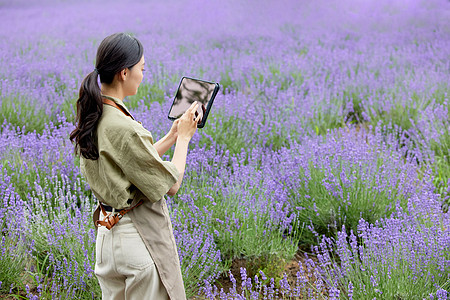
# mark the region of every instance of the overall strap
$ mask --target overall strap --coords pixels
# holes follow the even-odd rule
[[[98,220],[94,223],[97,227],[104,226],[109,230],[116,224],[117,224],[122,217],[130,211],[136,207],[142,204],[144,202],[141,200],[133,206],[129,208],[125,209],[121,209],[118,213],[112,214],[114,213],[107,213],[102,203],[100,201],[99,204],[102,212],[105,216],[103,220]],[[106,104],[116,108],[126,115],[134,120],[133,116],[126,111],[125,109],[118,105],[112,100],[108,96],[102,95],[102,100],[103,104]]]
[[[106,98],[103,96],[102,95],[103,99],[103,103],[114,107],[118,109],[127,116],[132,118],[133,119],[134,119],[127,111],[110,99]]]

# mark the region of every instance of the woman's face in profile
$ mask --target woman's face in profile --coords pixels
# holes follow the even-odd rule
[[[125,94],[128,96],[135,95],[137,92],[139,86],[143,79],[143,73],[145,64],[145,60],[143,55],[141,59],[136,65],[129,69],[129,73],[125,82],[125,88],[124,86]]]

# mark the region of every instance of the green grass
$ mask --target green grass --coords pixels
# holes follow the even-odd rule
[[[273,63],[268,63],[268,68],[267,75],[257,70],[253,71],[251,77],[252,81],[247,80],[247,84],[249,85],[253,82],[257,82],[260,84],[273,84],[278,86],[279,91],[284,91],[288,90],[291,86],[301,86],[305,79],[303,73],[299,70],[290,71],[285,73],[281,72],[281,71],[284,66]]]
[[[19,128],[22,133],[26,133],[33,132],[42,133],[46,127],[50,122],[56,125],[61,124],[58,118],[58,114],[64,114],[67,120],[73,122],[75,118],[76,102],[77,98],[71,97],[64,98],[64,100],[60,105],[54,104],[50,114],[44,109],[35,104],[40,102],[37,101],[21,99],[20,93],[16,95],[2,96],[0,108],[0,122],[2,125],[5,121],[10,124],[15,128]]]
[[[220,79],[219,81],[221,86],[221,90],[223,94],[225,94],[231,91],[236,91],[240,89],[241,87],[234,81],[233,80],[230,74],[232,72],[228,69],[227,69],[220,73]]]
[[[431,144],[431,148],[435,153],[435,161],[432,167],[435,173],[435,176],[433,181],[437,192],[442,195],[448,197],[445,201],[444,199],[443,208],[446,213],[449,210],[450,202],[449,186],[450,182],[450,134],[448,131],[444,131],[444,134],[442,134],[439,141],[432,140]]]
[[[25,276],[24,272],[26,264],[26,255],[25,248],[22,241],[14,237],[4,236],[0,233],[0,251],[6,250],[0,257],[0,293],[9,293],[10,290],[18,290],[22,285]]]
[[[350,247],[350,242],[344,243],[345,251],[342,247],[338,253],[346,253],[343,257],[338,257],[332,254],[333,259],[338,261],[344,257],[346,262],[344,271],[339,271],[342,276],[338,282],[342,291],[346,291],[351,281],[354,287],[352,299],[398,299],[402,300],[413,299],[424,299],[432,295],[436,296],[437,286],[446,289],[450,288],[450,281],[447,274],[441,271],[443,266],[425,253],[421,253],[421,247],[410,243],[407,238],[403,241],[402,236],[415,233],[411,231],[428,232],[430,226],[419,220],[415,228],[400,228],[396,234],[400,237],[398,241],[378,241],[378,246],[376,241],[371,241],[371,247],[364,246],[363,251],[359,250],[359,253]],[[439,247],[440,242],[438,236],[430,236],[425,242]],[[412,255],[416,257],[424,257],[425,260],[410,259]],[[450,259],[449,251],[446,251],[446,260]],[[344,299],[348,299],[347,293],[342,293]],[[334,278],[331,274],[335,270],[327,275]],[[362,240],[363,245],[368,241]],[[327,266],[325,270],[330,271]]]
[[[78,98],[74,96],[74,97],[65,98],[61,105],[59,109],[60,113],[63,113],[67,121],[71,123],[75,123],[76,111],[76,103]]]
[[[35,104],[32,101],[20,100],[20,94],[5,97],[1,100],[0,115],[0,123],[8,122],[14,127],[23,128],[25,132],[42,132],[47,124],[51,121],[51,117],[46,113],[44,109],[37,108]]]
[[[342,161],[339,166],[331,171],[336,182],[332,183],[328,171],[309,162],[308,171],[300,170],[299,178],[306,178],[290,191],[290,202],[295,207],[300,207],[299,214],[299,224],[312,225],[317,234],[336,238],[337,233],[344,225],[347,231],[357,231],[359,221],[362,217],[369,222],[374,222],[382,217],[389,215],[396,206],[392,204],[399,200],[401,206],[405,207],[407,198],[398,191],[402,188],[397,185],[398,189],[378,191],[375,187],[379,185],[376,182],[377,178],[372,176],[367,180],[361,179],[365,177],[367,166],[347,165],[350,163]],[[308,244],[317,244],[316,235],[309,231],[305,231],[302,242]],[[354,178],[354,182],[347,186],[341,172],[345,172],[348,179]],[[326,184],[334,185],[335,195],[326,188]],[[380,167],[380,162],[377,173],[383,171]]]
[[[351,102],[352,104],[353,110],[349,112],[348,113],[348,114],[344,116],[344,121],[345,123],[349,122],[354,123],[360,123],[364,122],[364,118],[362,114],[364,110],[363,104],[363,100],[360,95],[359,92],[355,91],[344,90],[343,93],[343,103]]]
[[[72,195],[78,193],[79,190],[84,190],[84,188],[79,187],[77,183],[81,178],[72,178],[73,174],[69,174],[74,181],[68,181],[58,172],[53,172],[52,170],[60,168],[62,164],[72,163],[63,161],[63,154],[61,153],[60,159],[52,162],[48,161],[45,169],[41,166],[39,161],[35,161],[22,156],[22,152],[20,148],[8,153],[3,153],[3,157],[0,162],[7,175],[10,176],[11,182],[21,199],[29,199],[29,197],[39,195],[46,192],[55,191],[59,193],[64,192]],[[49,211],[61,205],[57,198],[52,198],[50,203],[43,203]],[[49,152],[52,150],[40,149],[40,151]],[[57,152],[52,152],[52,155],[57,155]],[[36,190],[36,184],[40,187]],[[75,163],[79,162],[76,159]]]
[[[256,275],[257,271],[261,270],[272,277],[279,277],[286,262],[293,258],[297,251],[299,242],[302,237],[303,227],[294,222],[294,229],[291,233],[281,231],[279,226],[273,224],[273,220],[269,213],[257,213],[250,209],[238,204],[244,200],[239,194],[239,188],[236,190],[238,194],[225,197],[221,192],[212,190],[210,185],[202,179],[202,175],[196,176],[194,171],[189,177],[184,180],[181,195],[187,193],[192,190],[196,190],[195,205],[212,213],[211,220],[208,229],[214,236],[215,243],[220,250],[222,259],[221,270],[227,270],[234,259],[245,259],[251,275]],[[259,188],[255,187],[251,189],[251,197],[257,201],[264,201],[264,197]],[[182,206],[175,196],[174,200]],[[212,196],[214,202],[210,201]],[[188,190],[184,190],[186,186]]]
[[[52,172],[53,168],[58,170],[60,161],[52,163],[48,162],[45,169],[32,159],[23,158],[20,150],[3,153],[2,170],[10,177],[11,183],[21,199],[26,199],[28,216],[26,221],[29,231],[21,233],[23,239],[29,241],[20,254],[15,254],[14,247],[8,247],[12,254],[2,257],[2,263],[8,266],[0,269],[10,273],[9,278],[15,276],[21,284],[17,284],[12,296],[21,298],[26,289],[25,282],[35,292],[36,287],[40,286],[42,299],[51,299],[57,287],[60,298],[92,299],[92,293],[101,294],[97,281],[93,273],[80,272],[80,268],[86,268],[86,257],[94,258],[95,244],[91,239],[92,235],[87,232],[94,230],[89,215],[83,214],[92,210],[94,199],[84,194],[85,182],[80,178],[74,178],[72,173],[70,181],[58,172]],[[56,228],[65,229],[64,233],[55,234]],[[11,280],[0,278],[0,281],[10,284]],[[42,148],[42,151],[51,153],[49,149]],[[5,228],[4,220],[0,220],[0,224]],[[38,183],[39,189],[34,185]]]
[[[204,146],[208,149],[213,146],[229,151],[230,155],[241,154],[243,150],[247,153],[256,147],[261,146],[269,148],[275,151],[285,147],[289,147],[291,133],[287,130],[277,130],[273,127],[269,132],[262,133],[250,120],[246,120],[235,116],[227,116],[219,112],[208,118],[207,125],[202,129],[197,130],[202,136],[198,145],[201,147]],[[262,120],[263,124],[266,121]]]
[[[424,108],[416,107],[417,103],[412,102],[407,105],[396,102],[393,107],[389,112],[384,113],[385,115],[378,116],[372,121],[380,120],[384,125],[392,124],[396,125],[404,130],[408,130],[412,128],[413,124],[412,124],[411,120],[417,121],[419,115],[419,111]]]
[[[30,209],[33,215],[30,221],[30,234],[29,239],[34,241],[31,253],[35,271],[31,276],[41,278],[47,284],[43,284],[43,293],[53,294],[54,284],[60,289],[59,294],[63,297],[82,299],[92,299],[92,294],[101,295],[100,288],[92,271],[88,272],[88,265],[93,271],[94,265],[95,242],[93,239],[95,230],[92,223],[90,214],[85,212],[93,211],[94,200],[71,190],[80,190],[80,187],[75,187],[57,179],[53,179],[54,184],[50,185],[46,191],[34,194],[29,200]],[[84,182],[80,181],[80,185],[84,186]],[[86,270],[80,273],[80,268]]]
[[[182,205],[170,211],[174,229],[174,233],[177,238],[177,245],[179,256],[182,257],[181,268],[186,294],[189,300],[198,293],[199,286],[203,285],[204,280],[214,278],[218,273],[222,271],[219,253],[215,243],[211,243],[212,235],[207,228],[210,221],[208,213],[203,208],[190,205],[187,208]]]
[[[69,220],[58,220],[62,226],[68,227],[69,222],[79,227],[85,233],[73,232],[67,232],[61,236],[59,236],[57,241],[51,241],[47,236],[54,236],[54,229],[51,225],[45,224],[37,224],[33,226],[32,238],[34,241],[34,248],[32,255],[36,271],[32,273],[32,277],[39,277],[47,281],[47,285],[42,289],[50,295],[52,291],[52,285],[56,282],[61,295],[67,294],[67,298],[86,299],[92,299],[92,294],[97,295],[99,298],[101,294],[100,287],[93,272],[80,272],[79,268],[86,268],[86,256],[92,259],[88,262],[92,271],[94,268],[94,261],[95,243],[90,238],[89,230],[94,230],[90,223],[86,224],[80,223],[73,223],[77,218],[72,218]],[[70,283],[70,288],[66,285]]]
[[[292,259],[298,248],[298,235],[291,239],[290,237],[283,237],[283,233],[276,227],[270,225],[272,221],[270,215],[258,214],[253,212],[245,213],[239,211],[243,209],[236,209],[236,211],[227,211],[227,214],[234,215],[232,222],[227,230],[223,230],[222,222],[217,221],[214,227],[219,233],[216,237],[216,242],[226,261],[242,257],[249,259],[267,258],[273,255],[286,259]],[[220,219],[218,219],[226,223],[226,220]]]
[[[334,129],[339,128],[345,127],[344,118],[330,111],[318,111],[315,116],[313,120],[306,125],[317,135],[326,135],[329,131]]]

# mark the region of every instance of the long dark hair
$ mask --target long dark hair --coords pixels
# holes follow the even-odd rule
[[[71,142],[75,142],[75,154],[81,154],[84,158],[94,160],[98,159],[99,155],[94,136],[96,127],[103,111],[101,90],[98,84],[98,75],[101,83],[109,84],[113,82],[115,75],[126,68],[131,68],[139,62],[143,55],[143,46],[136,38],[124,33],[116,33],[105,38],[98,47],[96,58],[96,64],[95,69],[84,78],[81,85],[77,102],[76,128],[71,132],[70,137]]]

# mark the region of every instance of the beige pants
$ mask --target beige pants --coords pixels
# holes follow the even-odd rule
[[[95,272],[101,287],[103,300],[142,300],[147,299],[162,300],[169,299],[166,291],[161,281],[155,265],[144,243],[129,216],[126,215],[110,230],[103,227],[98,228],[96,244],[96,257]]]

